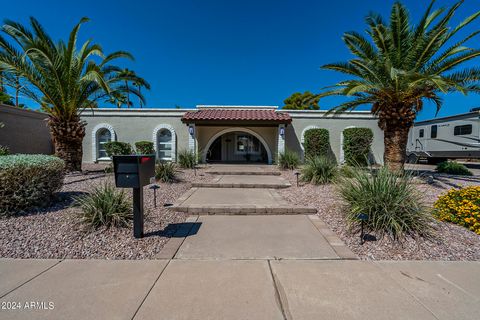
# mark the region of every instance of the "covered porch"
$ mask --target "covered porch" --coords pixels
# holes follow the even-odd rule
[[[239,109],[203,107],[198,110],[185,113],[181,121],[188,126],[189,134],[189,149],[199,155],[199,161],[206,163],[235,163],[272,164],[279,153],[285,150],[285,127],[292,122],[289,113],[275,111],[275,107],[251,107]]]

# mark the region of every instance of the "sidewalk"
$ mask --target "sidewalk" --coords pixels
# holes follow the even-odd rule
[[[244,260],[228,259],[124,261],[90,260],[22,260],[0,259],[0,319],[337,319],[477,319],[480,312],[480,262],[370,262],[346,260],[269,260],[258,259]],[[9,302],[21,305],[20,310],[4,310],[10,306]]]

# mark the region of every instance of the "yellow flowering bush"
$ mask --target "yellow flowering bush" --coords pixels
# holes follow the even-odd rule
[[[466,187],[462,189],[452,189],[444,195],[440,196],[434,205],[434,214],[438,220],[454,223],[463,226],[480,235],[480,186],[472,186],[470,187]]]

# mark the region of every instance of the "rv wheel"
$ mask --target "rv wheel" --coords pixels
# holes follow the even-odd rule
[[[413,154],[409,154],[411,155],[408,155],[407,160],[408,163],[412,164],[416,164],[418,161],[418,159],[417,155]]]
[[[432,157],[427,159],[428,164],[430,164],[434,165],[438,164],[447,160],[447,158]]]

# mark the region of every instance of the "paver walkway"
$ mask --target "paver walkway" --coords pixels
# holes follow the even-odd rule
[[[403,261],[373,262],[354,260],[354,256],[316,215],[225,216],[190,216],[163,249],[157,260],[127,261],[92,260],[36,260],[0,259],[0,319],[233,319],[379,319],[478,319],[480,312],[480,262]]]

